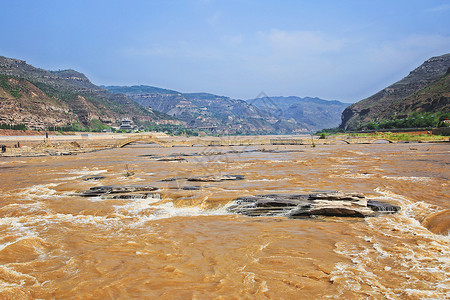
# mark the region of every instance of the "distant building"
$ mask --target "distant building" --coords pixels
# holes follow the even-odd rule
[[[130,130],[130,131],[134,129],[134,126],[132,125],[132,121],[126,118],[124,118],[123,120],[122,118],[121,124],[119,128],[119,130],[126,130],[126,131]]]

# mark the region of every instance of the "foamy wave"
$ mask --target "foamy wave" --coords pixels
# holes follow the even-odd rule
[[[270,182],[283,181],[283,182],[287,180],[289,180],[289,178],[272,179],[268,179],[264,178],[266,179],[261,179],[247,180],[247,182]]]
[[[448,280],[448,265],[450,254],[450,237],[433,234],[423,227],[419,221],[414,218],[424,210],[432,209],[432,205],[412,201],[403,196],[380,189],[376,189],[382,196],[374,198],[397,203],[403,208],[398,214],[375,218],[366,218],[367,225],[372,232],[377,232],[372,236],[358,236],[361,242],[350,243],[345,241],[336,243],[335,252],[349,258],[352,263],[337,263],[332,273],[332,281],[347,281],[345,286],[351,285],[355,291],[370,288],[369,294],[373,297],[396,298],[409,297],[444,299],[449,296],[448,292],[450,287]],[[393,288],[390,284],[385,283],[386,272],[390,272],[396,276],[397,287]],[[381,267],[376,269],[372,268],[374,261]]]
[[[59,196],[58,195],[56,190],[52,188],[58,186],[58,184],[54,183],[48,183],[50,184],[35,185],[28,188],[22,189],[24,190],[19,191],[18,195],[23,197],[26,199],[33,199],[38,198],[36,199]]]
[[[95,167],[91,169],[86,167],[85,167],[81,169],[73,169],[65,173],[66,174],[85,175],[98,175],[103,173],[108,172],[107,170],[99,169]]]
[[[329,175],[330,178],[334,178],[338,177],[342,178],[359,179],[363,179],[370,178],[375,176],[375,174],[365,173],[352,173],[346,172],[343,174],[335,174]]]
[[[387,179],[401,180],[405,181],[418,182],[428,182],[432,180],[434,178],[428,177],[417,177],[411,176],[413,177],[401,176],[382,176],[382,178]]]
[[[159,208],[166,213],[161,214],[154,217],[160,218],[164,218],[184,216],[198,216],[219,215],[223,215],[230,214],[226,210],[225,206],[214,209],[204,209],[199,206],[189,206],[179,207],[175,206],[173,202],[168,202],[163,204],[154,206],[155,208]]]

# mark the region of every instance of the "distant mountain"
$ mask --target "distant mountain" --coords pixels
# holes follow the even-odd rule
[[[450,59],[450,54],[446,54],[441,56],[431,58],[414,70],[406,77],[372,96],[351,105],[345,109],[342,115],[342,121],[340,128],[348,130],[354,130],[363,128],[370,122],[379,122],[396,118],[406,118],[412,113],[435,113],[450,112],[450,88],[449,81]]]
[[[124,95],[111,93],[91,83],[85,75],[73,70],[49,71],[33,67],[24,61],[0,56],[0,123],[13,124],[24,124],[31,128],[42,128],[52,126],[65,126],[75,124],[83,126],[91,126],[100,124],[115,125],[124,117],[132,118],[135,123],[153,122],[172,118],[159,112],[149,111]]]
[[[142,106],[163,112],[184,121],[191,127],[202,128],[219,134],[248,134],[289,133],[313,131],[327,127],[339,125],[339,116],[347,105],[337,101],[327,101],[316,98],[309,98],[287,97],[261,98],[244,101],[207,93],[182,93],[177,91],[162,89],[150,86],[109,86],[103,87],[111,92],[122,93],[133,99]]]
[[[257,108],[247,104],[245,101],[232,99],[228,97],[215,95],[206,93],[185,93],[148,86],[139,86],[122,87],[114,86],[106,86],[105,88],[111,92],[123,93],[145,107],[149,107],[154,110],[160,111],[183,121],[190,127],[195,128],[213,133],[226,134],[254,134],[275,133],[277,130],[261,116]],[[286,128],[283,132],[287,132]]]
[[[114,86],[100,87],[92,84],[85,75],[74,70],[51,71],[40,69],[28,64],[24,61],[0,56],[0,124],[18,125],[23,124],[32,129],[37,129],[56,126],[60,127],[73,126],[96,128],[106,125],[110,126],[117,125],[124,116],[131,119],[137,124],[160,123],[183,124],[192,128],[220,134],[286,134],[315,131],[327,127],[338,126],[338,116],[347,104],[336,101],[327,101],[316,98],[278,97],[263,97],[246,101],[205,93],[182,93],[177,91],[148,86]]]
[[[310,131],[316,131],[325,128],[337,127],[340,122],[341,115],[344,110],[349,104],[336,101],[330,101],[317,98],[306,97],[302,98],[293,96],[288,97],[264,97],[255,99],[247,100],[247,103],[257,106],[258,108],[267,112],[271,115],[278,115],[280,120],[284,119],[295,123],[300,128],[306,128]]]

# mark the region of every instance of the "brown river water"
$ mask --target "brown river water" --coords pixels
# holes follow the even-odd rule
[[[450,214],[449,187],[450,143],[440,144],[393,144],[308,146],[188,147],[161,148],[154,145],[132,145],[128,147],[72,156],[20,158],[0,158],[0,299],[7,299],[351,299],[450,299],[450,239],[448,233]],[[346,192],[361,192],[370,198],[389,202],[401,206],[402,210],[397,214],[363,219],[330,217],[295,219],[283,217],[249,217],[227,213],[226,208],[236,197],[272,193],[306,193],[319,190],[338,190]],[[99,185],[132,185],[147,184],[160,188],[161,198],[137,199],[103,199],[99,197],[84,198],[73,194]],[[206,182],[160,181],[165,178],[210,175],[240,174],[246,177],[240,181]],[[184,157],[186,161],[157,161],[148,155],[168,155],[197,152],[204,155]],[[82,181],[85,175],[103,175],[105,179]],[[201,190],[182,190],[184,186],[201,186]],[[283,151],[275,152],[251,151],[264,148]],[[134,172],[134,176],[125,177],[126,169]],[[240,150],[235,153],[225,153],[231,149]]]

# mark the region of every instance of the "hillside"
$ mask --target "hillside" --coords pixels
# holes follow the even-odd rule
[[[281,97],[252,99],[246,101],[205,93],[185,93],[142,85],[128,87],[112,86],[104,87],[111,92],[123,93],[143,106],[166,113],[184,121],[191,127],[200,128],[216,133],[225,134],[248,134],[289,133],[313,131],[327,127],[338,125],[341,112],[348,105],[337,101],[328,101],[315,98]]]
[[[154,110],[160,111],[184,121],[188,126],[213,133],[226,134],[255,134],[274,133],[278,130],[265,119],[260,114],[257,108],[247,104],[245,101],[232,99],[228,97],[215,95],[206,93],[184,93],[147,86],[140,86],[124,87],[110,86],[105,88],[112,92],[118,92],[123,93],[145,107],[150,107]],[[283,128],[284,132],[288,132],[288,129]]]
[[[431,58],[414,70],[406,77],[372,96],[354,104],[345,109],[342,115],[342,121],[340,128],[347,130],[354,130],[364,128],[368,122],[380,122],[384,120],[390,120],[394,118],[406,118],[412,113],[441,113],[449,110],[449,100],[448,71],[450,67],[450,54],[446,54],[441,56]]]
[[[291,96],[289,97],[280,97],[260,98],[248,100],[246,101],[249,103],[256,106],[262,110],[268,111],[272,115],[279,115],[279,119],[289,120],[295,123],[298,128],[305,128],[310,131],[314,131],[326,128],[335,127],[339,125],[342,112],[349,104],[336,101],[329,101],[317,98],[305,97],[303,98]]]
[[[31,128],[42,128],[52,126],[65,126],[75,124],[83,126],[92,126],[96,124],[115,125],[124,117],[132,118],[135,123],[153,122],[166,119],[171,117],[160,113],[147,110],[124,95],[111,93],[91,83],[85,75],[73,70],[49,71],[37,68],[28,64],[24,61],[0,56],[0,70],[1,78],[0,93],[0,123],[15,124],[24,124]]]

